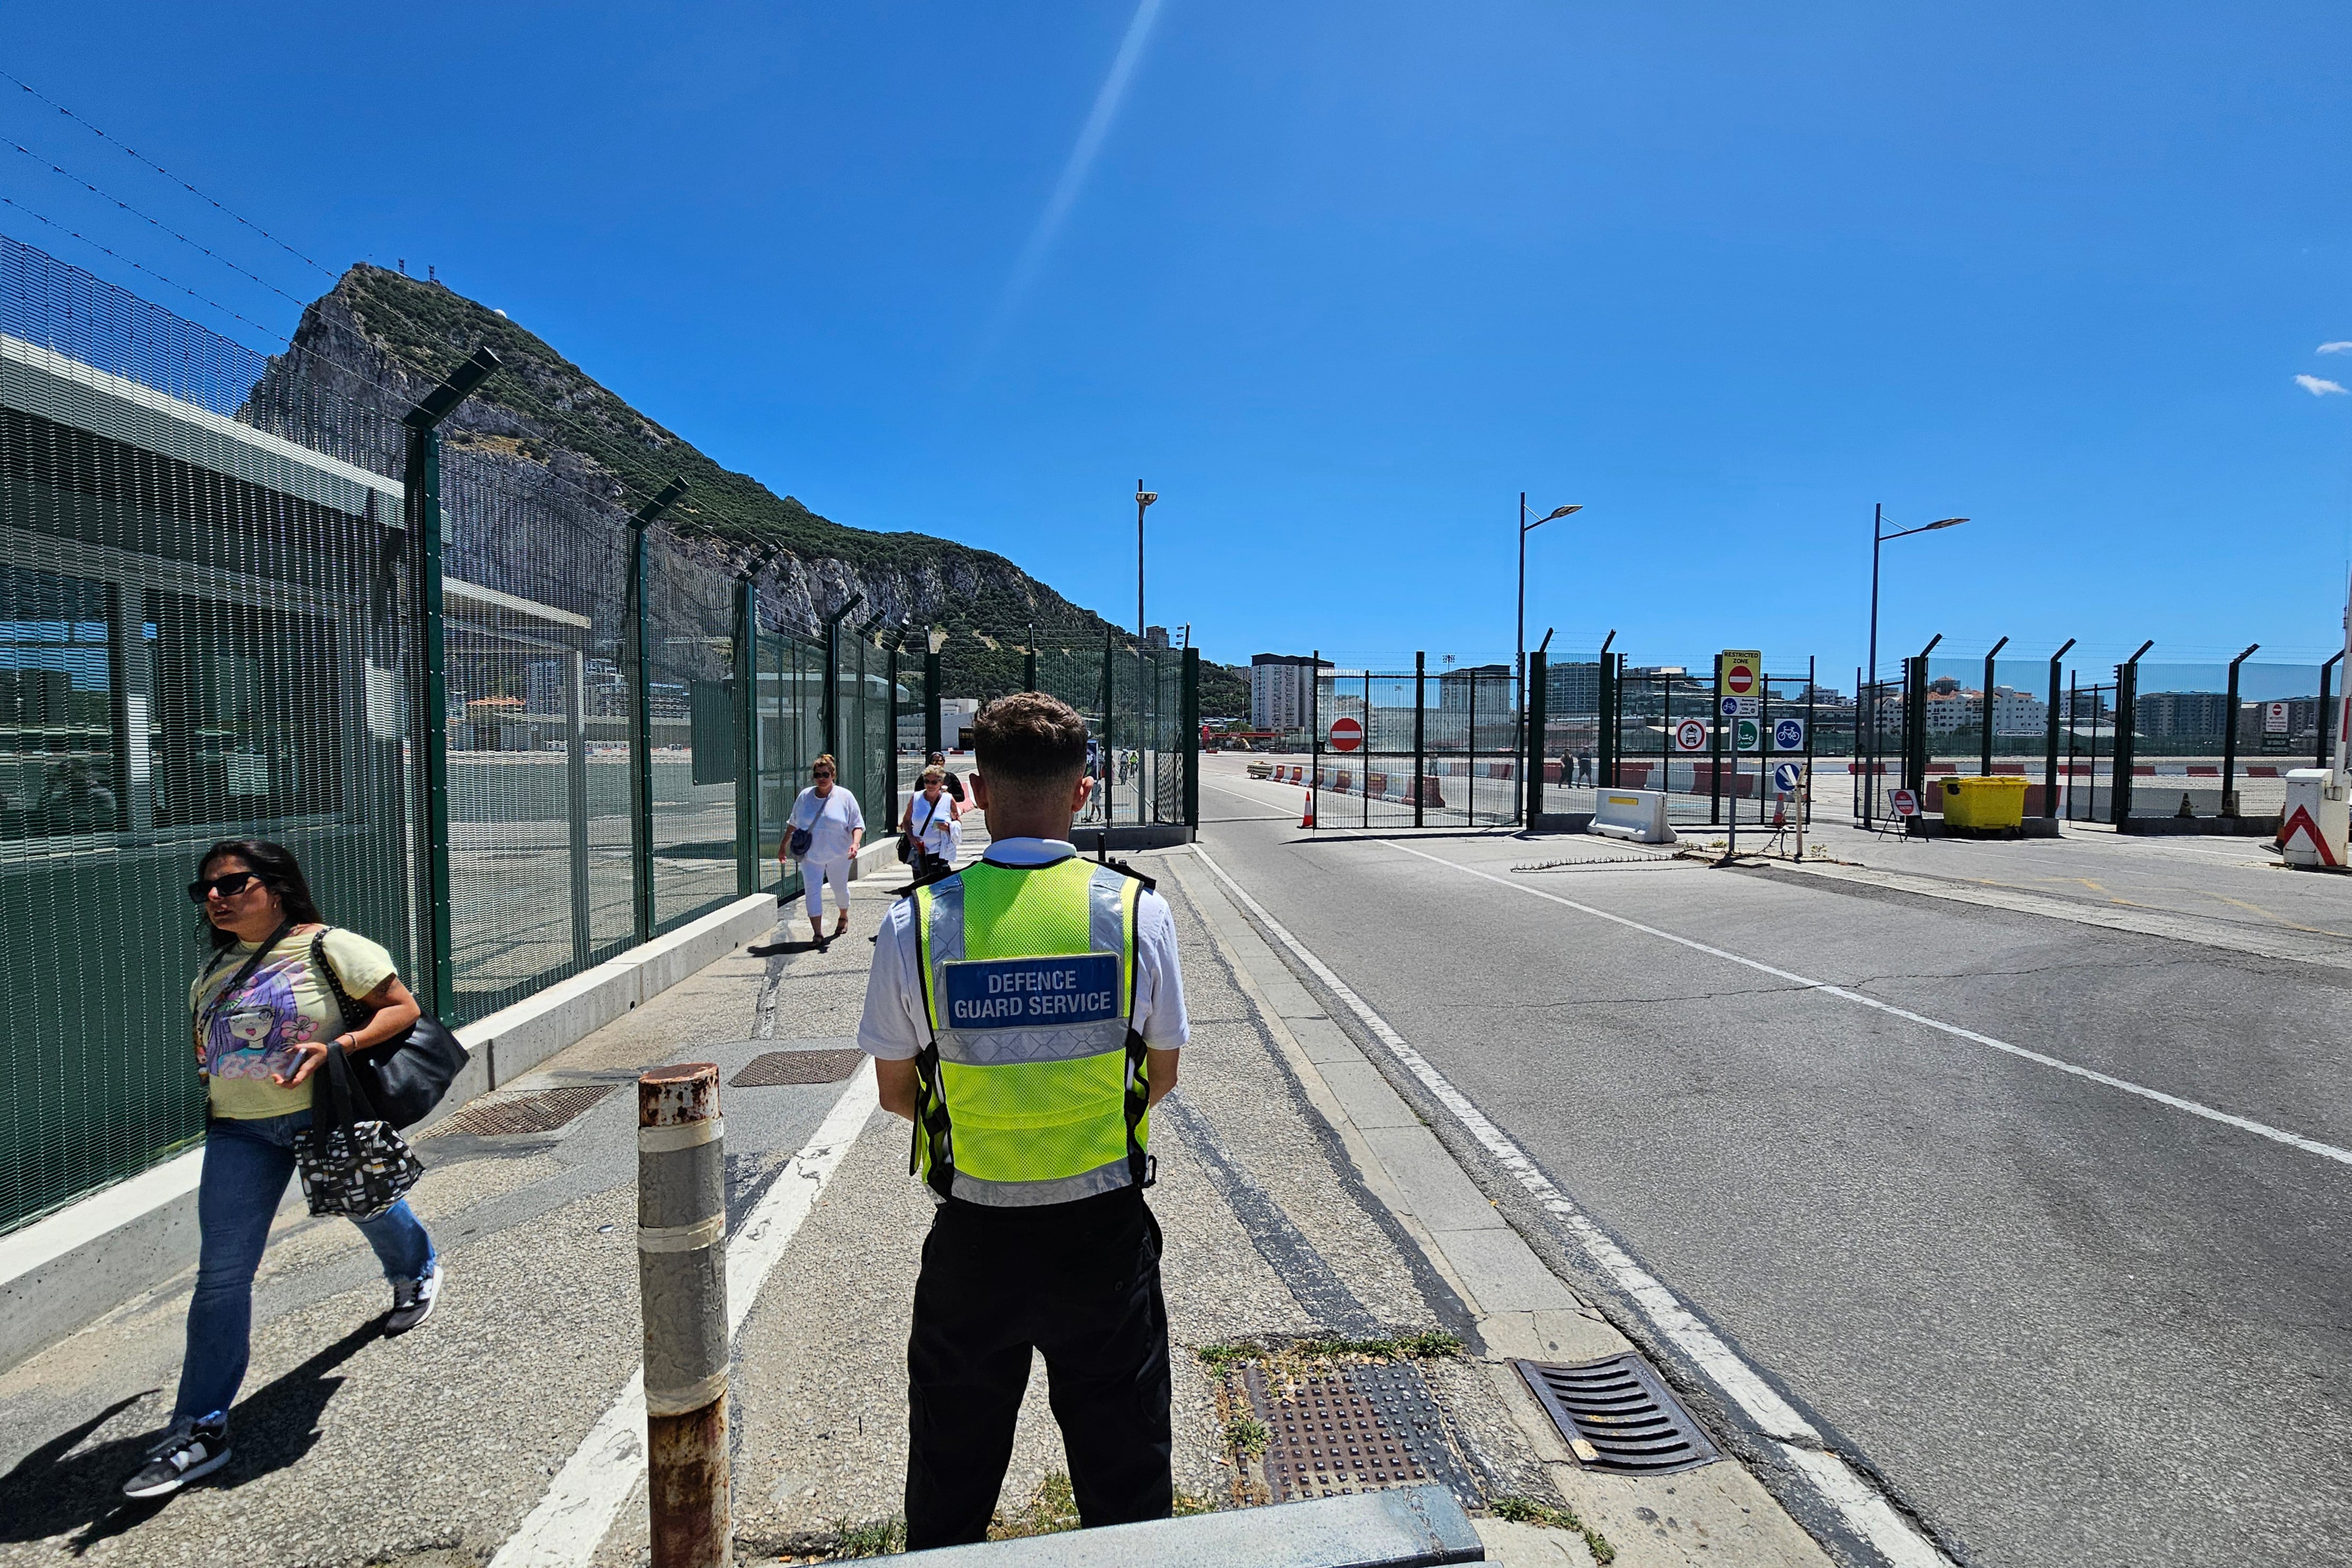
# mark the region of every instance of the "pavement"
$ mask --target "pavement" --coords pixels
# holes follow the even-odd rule
[[[2345,1071],[2352,879],[2282,871],[2257,841],[2132,839],[2073,831],[2062,841],[1895,842],[1826,825],[1808,840],[1828,863],[1622,859],[1571,840],[1494,833],[1307,834],[1297,830],[1299,789],[1269,788],[1215,758],[1204,771],[1202,848],[1288,938],[1294,968],[1319,967],[1362,1005],[1334,1013],[1539,1256],[1652,1354],[1787,1508],[1843,1560],[1853,1552],[1819,1516],[1832,1501],[1742,1375],[1781,1400],[1895,1511],[1951,1560],[1993,1564],[2352,1563],[2352,1375],[2345,1333],[2352,1105]],[[1730,1359],[1690,1350],[1695,1319]]]
[[[252,1369],[231,1421],[236,1457],[221,1473],[160,1504],[125,1505],[115,1490],[170,1409],[190,1280],[182,1276],[0,1376],[0,1563],[623,1565],[647,1560],[638,1387],[633,1078],[665,1061],[716,1060],[725,1085],[755,1054],[842,1048],[854,1035],[887,878],[854,884],[854,935],[820,952],[796,940],[797,904],[772,950],[740,951],[656,997],[489,1098],[503,1102],[553,1086],[611,1086],[590,1109],[553,1134],[437,1133],[419,1142],[429,1171],[411,1199],[442,1249],[449,1281],[433,1320],[397,1340],[380,1333],[389,1296],[354,1229],[287,1207],[257,1283]],[[1219,1406],[1217,1355],[1397,1360],[1407,1353],[1297,1345],[1438,1335],[1410,1357],[1429,1389],[1492,1560],[1533,1564],[1825,1563],[1823,1550],[1737,1458],[1662,1479],[1604,1476],[1580,1467],[1508,1363],[1513,1355],[1570,1361],[1621,1353],[1630,1343],[1538,1257],[1202,862],[1187,849],[1140,857],[1175,908],[1194,1031],[1180,1087],[1154,1117],[1175,1380],[1177,1483],[1188,1508],[1231,1509],[1264,1500]],[[907,1314],[930,1203],[907,1173],[906,1124],[874,1110],[870,1069],[805,1087],[723,1087],[737,1342],[730,1398],[738,1559],[749,1563],[814,1561],[887,1543],[903,1485]],[[1001,1512],[1016,1530],[1050,1526],[1066,1460],[1037,1377],[1024,1410]]]

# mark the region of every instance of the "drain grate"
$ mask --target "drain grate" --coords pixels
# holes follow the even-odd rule
[[[1247,1366],[1243,1375],[1251,1407],[1268,1433],[1262,1465],[1273,1502],[1356,1493],[1434,1482],[1446,1485],[1466,1504],[1476,1504],[1479,1497],[1444,1435],[1442,1415],[1417,1367],[1402,1363],[1339,1366],[1307,1376],[1290,1376],[1261,1364]]]
[[[480,1136],[495,1136],[547,1133],[559,1130],[596,1104],[617,1087],[612,1082],[568,1086],[480,1102],[462,1108],[428,1131],[426,1136],[455,1133]]]
[[[1655,1373],[1638,1354],[1629,1354],[1581,1364],[1548,1364],[1521,1359],[1514,1363],[1581,1463],[1588,1469],[1627,1474],[1666,1474],[1715,1461],[1721,1455]]]
[[[752,1087],[829,1083],[846,1078],[866,1060],[865,1052],[856,1050],[775,1051],[755,1057],[729,1082],[730,1087]]]

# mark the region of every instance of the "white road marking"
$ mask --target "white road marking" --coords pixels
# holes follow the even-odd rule
[[[1551,893],[1431,854],[1400,842],[1392,846],[1437,864],[1745,967],[1789,982],[1793,986],[1844,1000],[1979,1045],[2351,1166],[2351,1151],[2085,1067],[1921,1014],[1848,988],[1815,979]]]
[[[641,1366],[614,1405],[597,1420],[539,1502],[491,1560],[490,1568],[585,1568],[645,1469],[646,1409]],[[879,1103],[875,1073],[861,1067],[807,1145],[793,1156],[729,1240],[727,1267],[730,1335],[740,1331],[763,1283]]]
[[[1788,1454],[1805,1454],[1828,1462],[1801,1464],[1798,1470],[1850,1526],[1899,1568],[1947,1568],[1948,1561],[1895,1510],[1863,1483],[1843,1461],[1818,1449],[1822,1436],[1738,1354],[1559,1190],[1534,1161],[1311,951],[1265,909],[1196,842],[1192,851],[1235,898],[1368,1028],[1507,1172],[1578,1241],[1589,1257],[1631,1297],[1650,1321]]]

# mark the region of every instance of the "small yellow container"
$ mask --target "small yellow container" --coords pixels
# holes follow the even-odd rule
[[[2021,827],[2028,783],[2021,775],[1951,777],[1941,780],[1942,817],[1947,827],[1980,831],[2015,830]]]

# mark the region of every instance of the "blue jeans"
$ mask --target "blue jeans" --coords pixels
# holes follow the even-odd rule
[[[269,1118],[209,1120],[199,1188],[200,1263],[187,1322],[187,1344],[173,1418],[226,1415],[247,1370],[253,1283],[277,1210],[295,1169],[294,1134],[308,1128],[311,1114],[305,1111]],[[356,1222],[393,1282],[419,1281],[432,1270],[436,1252],[424,1228],[403,1199],[382,1215]]]

